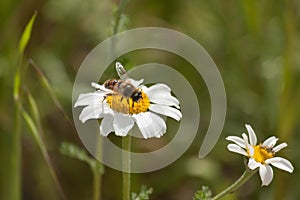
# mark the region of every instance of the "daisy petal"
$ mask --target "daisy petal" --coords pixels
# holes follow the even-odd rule
[[[174,106],[177,108],[179,108],[179,102],[176,98],[171,95],[171,91],[169,87],[167,85],[163,84],[156,84],[148,88],[144,88],[144,92],[148,95],[150,101],[161,105]]]
[[[181,119],[182,115],[180,111],[172,107],[161,105],[155,104],[151,104],[149,108],[152,111],[163,115],[168,116],[178,121]]]
[[[103,93],[99,93],[96,92],[92,93],[80,94],[77,100],[74,105],[74,107],[80,106],[93,105],[101,103],[104,99],[105,94]]]
[[[244,140],[242,138],[235,136],[230,136],[226,137],[226,140],[234,142],[234,143],[243,148],[246,148]]]
[[[249,138],[251,146],[252,145],[256,145],[257,141],[257,138],[254,131],[250,125],[247,124],[245,125],[247,130],[249,134]]]
[[[81,120],[83,124],[84,123],[89,119],[96,119],[101,118],[104,113],[106,106],[105,104],[95,104],[97,105],[93,105],[87,106],[84,108],[79,116],[79,120]]]
[[[113,119],[114,121],[113,115],[109,114],[105,115],[104,116],[104,117],[101,123],[100,128],[100,134],[104,136],[107,136],[110,132],[114,131],[113,126]]]
[[[250,149],[251,145],[249,144],[248,137],[244,132],[242,135],[242,137],[244,141],[245,147],[246,145],[246,149]]]
[[[248,152],[249,156],[253,156],[255,152],[254,147],[250,145],[248,147]]]
[[[262,163],[257,162],[252,158],[250,158],[248,162],[248,165],[249,169],[254,170],[262,165],[260,164]]]
[[[273,158],[267,159],[265,162],[268,164],[270,164],[280,169],[288,172],[291,173],[293,172],[294,168],[290,162],[286,159],[279,157],[275,157]]]
[[[262,186],[266,186],[270,184],[273,178],[273,172],[272,168],[268,165],[261,165],[259,169],[259,172],[262,183]]]
[[[227,147],[228,150],[235,153],[241,154],[245,156],[248,156],[247,152],[239,146],[235,144],[228,144]]]
[[[135,115],[132,116],[137,124],[142,134],[145,139],[153,137],[157,137],[158,138],[162,136],[166,131],[166,124],[164,120],[162,118],[155,114],[150,112],[145,112],[143,113],[142,113]]]
[[[263,142],[263,146],[269,147],[273,148],[271,147],[274,147],[275,143],[276,144],[278,140],[279,139],[274,136],[273,136],[271,137],[270,137]]]
[[[126,115],[119,113],[115,112],[113,126],[114,130],[116,135],[121,136],[126,136],[128,134],[129,130],[131,130],[134,124],[134,121],[127,115]]]
[[[106,88],[102,85],[98,84],[94,82],[93,83],[92,81],[91,86],[101,91],[108,92],[112,92],[112,91]]]
[[[130,83],[136,87],[140,86],[144,81],[144,79],[138,80],[129,79]]]
[[[287,143],[282,143],[278,145],[273,148],[273,150],[275,153],[286,147],[287,147]]]

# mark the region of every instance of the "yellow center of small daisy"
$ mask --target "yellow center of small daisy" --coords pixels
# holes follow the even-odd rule
[[[274,157],[275,153],[271,151],[273,150],[272,149],[264,146],[260,144],[261,145],[258,145],[254,146],[254,153],[251,157],[256,161],[261,163],[264,164],[266,160]],[[249,152],[248,150],[248,153],[250,156]]]
[[[147,112],[149,108],[150,104],[150,101],[147,95],[143,92],[142,93],[142,97],[136,102],[133,101],[132,98],[127,98],[117,93],[110,95],[107,96],[106,99],[107,104],[111,107],[110,108],[118,112],[126,114],[137,114],[143,112]]]

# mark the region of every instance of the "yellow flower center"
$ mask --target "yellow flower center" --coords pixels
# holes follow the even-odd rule
[[[140,98],[138,102],[135,102],[131,99],[133,98],[127,98],[121,95],[122,94],[115,93],[106,97],[106,101],[110,107],[112,109],[118,112],[126,114],[137,114],[143,112],[147,112],[149,108],[150,104],[150,101],[147,95],[143,92],[142,93],[142,98]]]
[[[265,161],[270,158],[273,158],[275,154],[272,150],[272,148],[267,147],[260,144],[261,145],[258,145],[254,146],[254,154],[251,156],[254,160],[255,158],[255,161],[260,162],[260,163],[265,164]],[[249,152],[248,153],[249,155]]]

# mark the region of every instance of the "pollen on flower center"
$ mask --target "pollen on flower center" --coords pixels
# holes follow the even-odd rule
[[[264,164],[267,159],[274,157],[274,151],[273,153],[271,148],[270,150],[269,148],[262,145],[258,145],[254,146],[254,152],[253,156],[250,156],[256,161],[261,163]]]
[[[143,92],[142,91],[142,96],[137,103],[132,100],[132,98],[127,98],[118,93],[114,93],[110,95],[106,96],[106,102],[110,107],[112,109],[118,112],[126,114],[137,114],[143,112],[147,112],[149,108],[150,104],[150,101],[147,95]]]

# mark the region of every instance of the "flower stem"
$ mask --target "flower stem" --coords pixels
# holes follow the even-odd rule
[[[113,28],[113,34],[117,34],[119,32],[119,28],[120,24],[121,16],[126,5],[127,1],[128,0],[121,0],[116,14],[114,27]]]
[[[94,190],[94,200],[101,200],[101,190],[102,176],[104,174],[99,172],[99,167],[97,166],[93,168]],[[102,156],[102,136],[98,136],[97,139],[97,143],[96,150],[97,158]],[[102,165],[101,163],[97,161],[96,164],[97,165]]]
[[[130,178],[131,157],[130,158],[131,142],[131,136],[129,135],[125,136],[127,137],[123,137],[122,142],[122,146],[123,152],[122,157],[123,175],[122,173],[123,179],[123,200],[130,200],[130,189],[131,185]]]
[[[252,177],[257,171],[258,170],[250,170],[246,169],[240,178],[234,183],[230,186],[214,197],[213,196],[212,200],[216,200],[221,198],[228,194],[235,192],[238,189]]]
[[[93,171],[94,181],[94,198],[92,199],[97,200],[101,200],[101,189],[100,191],[101,185],[101,177],[100,173],[96,170],[96,167]]]

